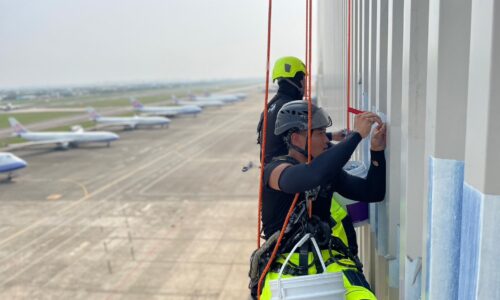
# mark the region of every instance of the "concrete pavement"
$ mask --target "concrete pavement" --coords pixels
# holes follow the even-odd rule
[[[255,245],[259,169],[255,167],[244,173],[240,169],[250,161],[258,166],[258,151],[255,130],[262,104],[263,94],[250,95],[246,101],[218,109],[208,109],[197,117],[182,117],[174,119],[169,129],[136,130],[118,132],[122,138],[109,148],[90,145],[66,151],[55,151],[50,148],[25,149],[14,152],[30,164],[13,183],[0,183],[0,299],[7,299],[218,299],[246,299],[248,292],[247,286],[248,258]]]

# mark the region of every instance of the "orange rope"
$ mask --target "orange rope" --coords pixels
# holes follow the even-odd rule
[[[347,53],[348,57],[347,66],[347,108],[348,108],[346,112],[347,116],[347,129],[350,130],[350,116],[349,111],[350,105],[351,77],[351,12],[351,0],[348,0],[348,31],[347,35],[348,41],[348,48]]]
[[[312,27],[312,0],[306,0],[306,66],[307,72],[306,77],[304,80],[304,90],[306,98],[308,101],[308,164],[311,160],[312,109],[311,92],[311,65]],[[267,119],[267,91],[268,87],[269,65],[270,41],[271,5],[272,0],[269,0],[268,34],[268,53],[267,62],[266,85],[266,95],[264,115],[263,134],[261,165],[261,175],[259,197],[259,228],[258,245],[260,248],[260,220],[262,207],[263,175],[266,137]],[[300,193],[297,193],[294,198],[286,217],[279,236],[270,258],[266,266],[259,279],[258,286],[258,299],[260,300],[262,289],[262,285],[267,274],[276,256],[291,216],[294,210],[299,197]]]
[[[306,49],[308,49],[306,58],[307,72],[306,80],[307,80],[306,89],[307,111],[308,109],[307,118],[307,162],[310,163],[311,161],[311,148],[312,126],[312,112],[311,89],[311,76],[312,78],[311,70],[311,39],[311,28],[312,24],[311,20],[312,4],[312,0],[306,0],[308,4],[307,15],[306,20],[307,18],[307,25],[306,29],[307,39],[307,45]]]
[[[284,235],[285,230],[289,222],[289,220],[292,214],[298,200],[300,194],[298,193],[297,193],[288,212],[284,223],[277,241],[267,265],[266,266],[259,280],[258,287],[258,300],[260,300],[260,296],[262,291],[262,284],[264,280],[266,275],[270,268],[273,262],[276,257],[277,253],[278,250]]]
[[[308,102],[308,156],[307,158],[309,164],[312,159],[311,148],[312,150],[312,101],[311,97],[312,87],[311,83],[312,75],[312,64],[311,66],[312,51],[311,47],[312,43],[312,0],[306,0],[308,9],[306,14],[307,16],[306,32],[307,38],[306,43],[307,55],[306,59],[307,69],[307,74],[306,81],[307,79],[306,91],[306,99]],[[312,201],[309,199],[307,199],[308,214],[310,219],[312,216]]]
[[[303,85],[304,91],[304,99],[307,100],[308,94],[308,79],[309,74],[307,70],[308,59],[309,55],[309,49],[308,45],[309,35],[309,31],[307,30],[309,22],[309,0],[305,0],[306,4],[306,19],[305,28],[306,26],[305,35],[306,35],[305,40],[305,56],[306,72],[304,80],[304,87]]]
[[[266,148],[267,129],[268,115],[268,105],[269,83],[270,56],[271,34],[271,27],[272,5],[272,0],[269,0],[268,17],[268,27],[267,48],[266,71],[266,80],[265,97],[263,115],[262,142],[261,149],[261,160],[260,177],[259,196],[258,213],[258,217],[257,224],[258,222],[257,241],[257,247],[260,248],[261,219],[262,209],[263,182]]]
[[[308,80],[309,78],[308,88],[309,86],[309,100],[311,100],[312,96],[312,46],[312,0],[309,0],[309,30],[308,28],[309,34],[308,33],[309,38],[309,42],[308,40],[309,46],[309,60],[307,64],[309,67],[308,71],[309,75]]]

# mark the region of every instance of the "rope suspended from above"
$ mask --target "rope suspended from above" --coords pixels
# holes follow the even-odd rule
[[[268,17],[267,57],[266,64],[266,81],[265,100],[263,114],[263,122],[261,152],[261,161],[259,193],[258,221],[257,244],[260,249],[261,218],[262,214],[263,179],[264,173],[264,163],[267,133],[268,117],[268,103],[269,81],[270,57],[272,10],[272,0],[269,0]],[[304,79],[304,94],[305,98],[308,102],[308,164],[311,160],[312,112],[311,86],[312,70],[311,64],[312,60],[312,0],[306,0],[306,6],[306,76]],[[260,296],[262,292],[262,286],[265,278],[276,256],[291,216],[298,201],[300,193],[297,193],[294,198],[286,217],[279,236],[268,263],[267,264],[259,279],[258,286],[258,299],[260,300]],[[309,206],[309,216],[312,217],[312,201]]]

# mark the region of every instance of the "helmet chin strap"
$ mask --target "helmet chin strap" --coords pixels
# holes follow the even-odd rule
[[[296,151],[303,155],[307,160],[308,156],[308,147],[307,142],[305,148],[306,149],[303,149],[295,145],[291,144],[290,143],[290,148],[291,148]]]
[[[291,84],[292,86],[296,87],[299,91],[301,95],[304,95],[304,89],[305,88],[301,87],[291,80],[287,78],[283,78],[283,80],[284,80]]]
[[[284,139],[285,143],[288,145],[289,149],[292,149],[301,154],[307,159],[308,157],[308,144],[306,141],[305,148],[306,149],[303,149],[291,143],[291,135],[295,132],[289,132],[285,138]],[[314,158],[313,156],[310,157]]]

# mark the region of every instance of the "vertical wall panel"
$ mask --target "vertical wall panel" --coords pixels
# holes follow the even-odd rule
[[[424,287],[423,295],[430,299],[457,299],[459,268],[457,267],[460,263],[460,228],[462,213],[462,201],[464,165],[463,161],[440,159],[430,157],[429,180],[429,205],[428,212],[427,265],[426,269],[428,273],[425,280],[427,288]]]
[[[400,219],[401,183],[400,179],[401,175],[401,101],[402,95],[401,91],[402,81],[402,56],[403,34],[403,20],[404,4],[403,0],[389,0],[388,5],[388,32],[387,65],[387,106],[388,128],[388,137],[386,154],[387,160],[387,192],[386,199],[388,206],[389,223],[388,225],[389,233],[388,242],[389,276],[389,284],[391,288],[399,288],[399,235],[398,230]]]
[[[500,259],[498,259],[498,249],[500,249],[500,226],[497,219],[500,214],[500,188],[499,179],[500,160],[498,156],[500,152],[500,120],[498,116],[500,112],[500,22],[500,5],[498,1],[490,0],[472,0],[471,32],[466,140],[464,199],[462,226],[462,239],[459,287],[459,299],[500,299]]]
[[[375,105],[377,101],[376,88],[376,79],[377,75],[376,70],[376,57],[377,49],[376,51],[377,17],[377,4],[378,0],[368,1],[368,8],[369,12],[368,21],[368,66],[367,70],[368,74],[368,92],[364,109],[367,111],[372,111],[376,110]],[[370,223],[372,231],[374,231],[376,236],[378,235],[378,204],[370,204]],[[369,166],[369,145],[368,141],[365,141],[363,147],[363,156],[366,166]],[[377,247],[376,240],[374,245]]]
[[[388,11],[387,0],[377,0],[377,17],[376,40],[376,65],[375,102],[376,110],[385,114],[387,114],[387,107],[386,109],[387,97],[386,93],[387,87],[387,19]],[[387,256],[388,252],[388,225],[390,217],[388,214],[388,201],[384,201],[381,203],[377,203],[377,226],[378,230],[377,237],[377,250],[379,255]]]
[[[376,50],[377,50],[376,57],[376,92],[377,108],[382,112],[387,113],[387,62],[388,32],[388,0],[378,0],[377,5],[377,21]]]
[[[378,109],[387,112],[388,130],[386,203],[378,206],[372,215],[372,235],[368,226],[358,230],[361,254],[366,265],[365,274],[373,276],[372,281],[380,299],[398,299],[397,288],[401,299],[500,299],[500,261],[498,257],[500,230],[497,220],[500,213],[500,185],[498,181],[500,166],[500,117],[500,37],[500,4],[493,0],[352,0],[352,61],[351,102],[354,107],[364,110]],[[321,105],[326,106],[336,122],[337,129],[346,125],[347,37],[347,0],[318,0],[318,44],[319,48],[318,93]],[[368,160],[368,143],[364,142],[354,156],[356,160]],[[470,55],[467,45],[470,28]],[[384,237],[385,227],[388,231],[387,241]]]
[[[404,13],[403,50],[402,95],[402,156],[401,185],[402,189],[401,222],[401,251],[400,255],[401,263],[401,277],[405,278],[400,293],[402,298],[411,300],[420,294],[420,268],[418,268],[422,254],[422,241],[423,205],[424,199],[423,191],[426,185],[424,170],[425,158],[424,160],[425,133],[426,77],[428,10],[428,0],[411,0],[405,2]]]
[[[466,118],[470,29],[470,0],[429,0],[429,27],[426,130],[426,157],[430,163],[429,176],[428,202],[424,202],[424,221],[425,233],[423,237],[427,244],[423,256],[426,262],[423,266],[423,277],[425,284],[422,290],[422,296],[432,299],[456,299],[458,291],[458,266],[460,262],[460,231],[461,225],[465,140],[465,134],[450,134],[450,132],[465,132],[466,126]]]
[[[478,271],[481,227],[481,216],[483,200],[483,195],[477,190],[464,182],[463,193],[462,219],[461,236],[461,246],[459,272],[459,278],[458,299],[463,300],[476,299],[478,278]]]

